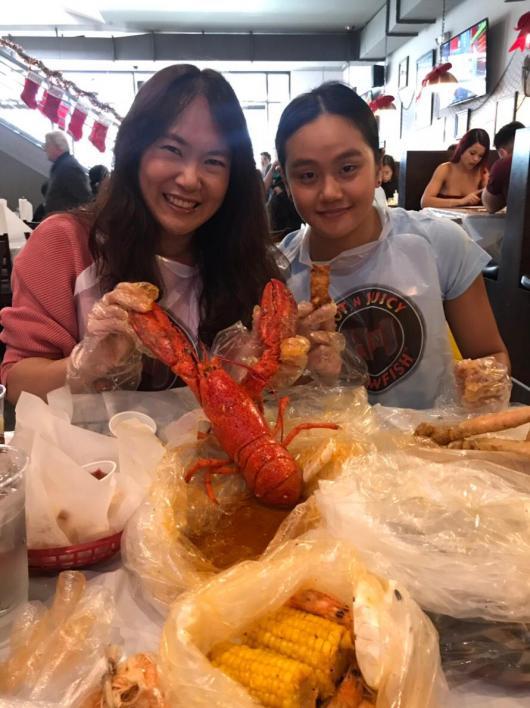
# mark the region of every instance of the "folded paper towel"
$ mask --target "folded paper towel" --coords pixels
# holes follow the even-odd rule
[[[151,474],[163,456],[165,448],[153,433],[133,420],[122,424],[116,438],[94,432],[72,425],[63,410],[56,410],[32,394],[22,393],[16,408],[17,424],[12,444],[24,450],[30,457],[26,480],[26,511],[28,548],[61,547],[101,538],[122,530],[127,520],[139,505],[149,488],[151,481]],[[84,469],[82,465],[100,459],[115,460],[119,467],[107,484],[103,484]]]

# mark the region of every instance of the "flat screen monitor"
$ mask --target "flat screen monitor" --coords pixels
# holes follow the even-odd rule
[[[452,66],[451,72],[456,78],[459,84],[449,84],[446,91],[440,95],[440,104],[442,108],[482,96],[487,93],[487,49],[488,19],[483,19],[452,38],[448,41],[441,45],[441,63],[451,62]]]

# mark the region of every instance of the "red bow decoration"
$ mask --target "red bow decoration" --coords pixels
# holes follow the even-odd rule
[[[389,109],[393,105],[395,98],[390,95],[382,94],[377,97],[368,104],[373,113],[379,110]]]
[[[530,12],[525,12],[519,19],[515,30],[519,31],[518,37],[510,48],[509,53],[518,49],[524,52],[526,49],[530,48]]]
[[[452,66],[451,62],[445,62],[447,63],[440,64],[434,67],[431,71],[426,74],[421,83],[420,90],[416,98],[416,101],[420,99],[422,93],[422,89],[431,83],[436,83],[435,80],[448,73]]]

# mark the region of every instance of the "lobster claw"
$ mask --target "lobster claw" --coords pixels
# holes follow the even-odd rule
[[[157,358],[165,364],[187,384],[200,402],[199,383],[199,362],[191,344],[184,334],[174,326],[163,309],[154,302],[152,309],[147,313],[129,312],[129,319],[132,327],[142,342],[153,354]]]
[[[297,319],[297,305],[291,292],[284,283],[276,279],[271,279],[265,286],[260,303],[260,315],[258,328],[260,340],[264,347],[264,351],[257,363],[251,367],[242,384],[249,395],[255,400],[259,400],[264,389],[278,371],[281,362],[282,342],[295,336]]]

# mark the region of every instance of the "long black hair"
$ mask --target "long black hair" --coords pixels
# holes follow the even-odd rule
[[[287,141],[296,131],[325,113],[341,116],[352,122],[362,134],[365,141],[373,151],[376,164],[380,163],[381,155],[379,147],[379,140],[377,123],[373,113],[364,100],[357,95],[352,89],[340,82],[326,82],[309,92],[302,94],[291,101],[282,113],[276,135],[275,143],[279,162],[285,171]]]
[[[163,288],[155,257],[160,235],[160,226],[145,204],[139,185],[139,165],[144,152],[162,135],[189,104],[199,95],[207,99],[215,123],[230,149],[231,162],[229,184],[222,206],[194,235],[192,246],[202,281],[199,338],[209,345],[217,332],[240,319],[249,324],[253,306],[258,302],[264,285],[270,278],[280,276],[274,256],[269,246],[268,224],[250,139],[244,115],[233,89],[220,73],[207,69],[202,71],[191,65],[173,65],[160,71],[143,84],[119,129],[114,150],[114,168],[105,189],[101,190],[92,213],[90,233],[90,248],[106,290],[111,288],[121,281],[149,281]]]

